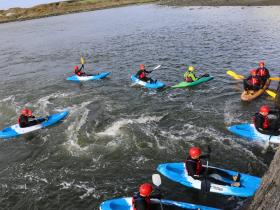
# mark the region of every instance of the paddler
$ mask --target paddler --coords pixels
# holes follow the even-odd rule
[[[270,110],[269,106],[265,105],[264,105],[260,107],[259,112],[254,115],[253,119],[255,127],[259,132],[264,134],[271,135],[280,135],[280,110]]]
[[[201,180],[201,181],[205,179],[205,172],[206,168],[202,166],[201,159],[205,159],[209,158],[209,154],[203,155],[201,155],[201,151],[200,148],[196,147],[191,147],[188,152],[189,156],[187,158],[185,162],[185,165],[188,175],[195,179]],[[232,176],[226,172],[213,168],[208,168],[207,171],[207,179],[211,182],[216,184],[223,185],[238,187],[240,186],[240,174],[235,175],[237,176]],[[217,177],[222,177],[229,180],[233,181],[230,183],[217,179]]]
[[[84,72],[81,70],[84,69],[84,65],[83,63],[79,69],[79,66],[75,65],[77,66],[74,66],[74,73],[78,76],[89,76]]]
[[[153,83],[154,81],[150,78],[147,77],[147,74],[151,73],[153,71],[147,71],[144,64],[140,64],[140,70],[136,73],[136,77],[141,80],[147,82]]]
[[[193,66],[189,66],[188,69],[188,71],[184,74],[184,78],[186,82],[193,82],[199,79],[199,78],[195,76],[195,72],[194,74],[195,68]]]
[[[264,61],[260,61],[259,64],[259,68],[257,70],[257,76],[259,76],[263,84],[264,85],[269,77],[270,77],[269,71],[265,66],[265,65]]]
[[[153,186],[149,183],[143,183],[145,184],[141,184],[139,188],[139,192],[138,192],[133,196],[132,201],[133,210],[153,210],[153,208],[151,206],[151,198],[161,199],[161,195],[159,194],[151,195],[153,191]]]
[[[21,113],[21,114],[18,118],[18,123],[21,128],[29,127],[41,123],[47,119],[42,118],[29,121],[31,120],[29,119],[34,119],[35,117],[34,115],[33,117],[32,111],[30,109],[24,108]]]
[[[263,86],[262,83],[262,82],[259,76],[257,76],[257,71],[256,69],[252,69],[250,72],[251,75],[246,79],[245,78],[243,82],[244,84],[244,89],[245,91],[249,91],[251,90],[255,91],[259,90]]]

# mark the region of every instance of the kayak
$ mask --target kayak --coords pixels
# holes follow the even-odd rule
[[[268,87],[269,87],[270,82],[269,78],[266,83],[263,87],[263,88],[257,91],[243,91],[243,93],[241,95],[241,100],[244,101],[251,101],[256,98],[263,94]]]
[[[17,124],[11,126],[4,129],[0,131],[0,138],[6,138],[4,139],[10,138],[17,137],[24,134],[47,127],[53,125],[57,123],[63,119],[68,115],[69,111],[64,111],[62,112],[61,112],[51,115],[48,116],[46,121],[44,121],[41,123],[33,126],[22,128]],[[39,119],[44,119],[42,118],[36,118]]]
[[[256,130],[254,124],[238,124],[240,125],[236,125],[228,127],[228,130],[233,133],[237,135],[247,139],[250,141],[258,141],[269,142],[277,144],[280,144],[280,136],[273,136],[265,134],[263,134]]]
[[[171,88],[183,88],[188,87],[195,86],[202,83],[206,82],[213,79],[215,77],[209,76],[207,77],[202,77],[197,80],[193,82],[184,82],[186,81],[178,83],[177,85],[171,86]]]
[[[89,76],[81,76],[73,75],[67,78],[68,81],[78,81],[76,82],[83,81],[89,81],[102,79],[108,76],[111,72],[103,72],[95,75]]]
[[[255,192],[259,187],[261,183],[261,179],[257,177],[241,173],[240,173],[240,187],[227,186],[211,183],[210,186],[210,192],[217,193],[234,196],[245,197],[253,196]],[[157,168],[158,171],[165,176],[173,181],[177,182],[185,186],[198,189],[201,189],[201,181],[194,179],[190,176],[189,177],[185,168],[185,164],[182,162],[180,163],[172,163],[160,164]],[[239,173],[234,171],[209,166],[209,168],[214,168],[225,172],[233,176],[237,175]],[[226,180],[222,180],[231,183],[231,180]]]
[[[102,202],[100,206],[100,210],[132,210],[132,198],[130,197],[126,197],[128,198],[122,198],[114,199]],[[220,210],[218,209],[205,206],[187,203],[174,201],[162,199],[159,201],[158,199],[151,199],[151,204],[159,204],[160,206],[160,202],[163,204],[163,208],[165,205],[178,207],[182,209],[197,210],[197,209],[204,210]]]
[[[138,84],[147,88],[157,89],[158,88],[162,88],[166,85],[165,84],[161,82],[156,80],[155,82],[149,83],[151,82],[146,82],[139,79],[134,75],[133,76],[132,74],[131,79],[134,83]]]

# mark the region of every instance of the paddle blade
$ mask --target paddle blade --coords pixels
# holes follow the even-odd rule
[[[80,59],[80,63],[83,64],[85,63],[84,58],[82,56]]]
[[[276,98],[276,93],[274,91],[270,90],[267,89],[266,92],[267,94],[274,98]]]
[[[161,67],[161,65],[159,65],[157,66],[152,70],[155,70]]]
[[[269,79],[273,81],[280,81],[280,77],[270,77]]]
[[[155,186],[159,187],[161,184],[161,178],[159,174],[153,174],[152,177],[152,181]]]
[[[239,75],[233,71],[232,70],[228,70],[226,73],[230,76],[237,80],[239,80],[244,79],[244,76],[243,75]]]

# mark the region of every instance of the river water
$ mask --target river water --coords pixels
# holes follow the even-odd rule
[[[273,105],[273,101],[265,95],[250,104],[240,102],[241,84],[228,77],[225,73],[227,69],[233,69],[240,73],[246,74],[248,70],[257,66],[257,62],[261,59],[265,60],[272,75],[279,75],[280,40],[280,7],[169,7],[150,4],[142,6],[133,6],[19,22],[9,23],[0,25],[0,87],[0,128],[16,123],[18,114],[23,107],[30,107],[37,116],[50,114],[66,109],[70,109],[70,114],[64,122],[56,126],[15,139],[0,142],[0,163],[1,209],[97,209],[102,201],[112,198],[132,195],[140,183],[151,181],[151,175],[156,172],[157,165],[166,162],[183,161],[188,148],[195,145],[205,150],[209,144],[212,148],[211,165],[260,176],[265,173],[274,154],[273,148],[250,143],[229,133],[225,126],[250,121],[253,114],[261,104]],[[192,64],[198,69],[198,74],[209,73],[216,79],[190,89],[151,91],[131,86],[130,75],[136,71],[140,63],[145,63],[149,70],[158,64],[163,66],[152,73],[153,77],[170,85],[181,81],[183,73],[182,66]],[[163,177],[162,190],[166,199],[190,202],[226,209],[236,209],[244,203],[244,199],[214,194],[203,196],[198,191],[184,187]],[[85,56],[87,72],[112,71],[110,77],[101,81],[76,84],[65,80],[72,72],[73,66],[79,63],[79,56]],[[278,83],[272,83],[272,87],[276,88]]]

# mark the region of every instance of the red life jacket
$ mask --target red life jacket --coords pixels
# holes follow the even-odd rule
[[[195,175],[200,175],[202,171],[202,164],[200,159],[196,160],[189,159],[185,161],[189,161],[192,162],[196,164],[196,168]]]
[[[259,70],[258,68],[258,76],[264,77],[262,76],[267,76],[267,73],[265,69],[264,68],[260,68]]]
[[[269,120],[267,116],[264,116],[264,121],[262,127],[263,125],[263,129],[268,129],[269,125]]]
[[[142,71],[139,76],[139,79],[145,78],[146,76],[145,72],[143,71]]]
[[[260,83],[260,82],[257,77],[252,77],[249,81],[253,86],[261,84]]]
[[[147,209],[145,210],[151,210],[150,205],[151,207],[151,202],[150,197],[145,197],[144,199],[147,206]],[[132,197],[132,204],[133,210],[137,210],[135,206],[135,199],[136,198]]]

